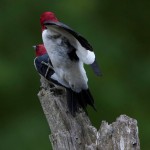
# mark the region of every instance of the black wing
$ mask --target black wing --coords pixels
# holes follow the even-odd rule
[[[76,32],[68,26],[60,22],[55,22],[47,21],[43,24],[46,25],[48,25],[55,26],[55,27],[63,29],[68,32],[75,37],[84,48],[90,51],[93,51],[93,48],[92,47],[86,39],[78,33]],[[96,59],[91,65],[91,67],[94,72],[97,76],[101,76],[101,74],[102,74],[100,69],[99,68],[98,63],[97,65]]]
[[[92,47],[86,39],[78,33],[76,32],[68,26],[60,22],[53,22],[47,21],[43,24],[45,25],[49,25],[56,26],[56,27],[61,28],[73,35],[85,49],[92,51],[93,51],[93,48]]]
[[[45,54],[41,56],[35,58],[34,63],[35,67],[39,74],[46,78],[47,80],[54,83],[55,84],[60,85],[58,86],[62,86],[65,87],[62,85],[57,81],[51,78],[51,76],[56,72],[54,72],[52,64],[49,58],[48,54]]]

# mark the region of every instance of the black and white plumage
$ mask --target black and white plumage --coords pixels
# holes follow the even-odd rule
[[[76,32],[68,26],[60,22],[45,21],[44,24],[47,28],[49,30],[54,33],[54,37],[52,38],[59,38],[60,36],[64,37],[63,36],[68,40],[68,44],[72,46],[75,49],[71,49],[82,62],[91,66],[95,74],[98,76],[102,75],[101,70],[100,70],[95,58],[95,55],[92,47],[86,39],[82,36]],[[58,35],[55,34],[58,33]]]
[[[50,83],[54,83],[56,85],[61,86],[65,88],[66,88],[67,94],[67,102],[69,111],[74,117],[75,115],[75,114],[79,109],[80,107],[84,109],[87,113],[86,108],[88,104],[92,106],[95,110],[94,104],[94,101],[92,96],[89,90],[90,89],[83,90],[80,92],[79,93],[75,92],[64,84],[64,83],[60,81],[57,75],[53,69],[53,67],[50,59],[49,58],[48,54],[46,53],[45,52],[43,45],[37,45],[39,46],[35,46],[36,52],[37,57],[34,60],[34,64],[37,71],[40,75],[47,79]]]
[[[92,47],[85,38],[84,38],[76,32],[69,27],[62,23],[58,21],[54,14],[50,12],[47,12],[42,14],[41,18],[42,32],[42,37],[44,45],[52,63],[55,74],[51,76],[53,79],[57,79],[57,81],[69,89],[74,92],[74,97],[79,100],[80,98],[78,94],[83,93],[87,95],[85,99],[84,98],[84,103],[85,105],[89,104],[93,106],[94,102],[94,101],[89,91],[87,81],[88,83],[88,80],[83,64],[86,64],[91,65],[92,68],[97,75],[100,75],[100,71],[96,62],[94,53]]]
[[[54,23],[45,23],[47,29],[45,29],[42,33],[42,34],[44,45],[51,60],[54,67],[55,72],[59,75],[62,80],[67,81],[68,86],[70,87],[77,92],[81,91],[81,89],[85,89],[89,86],[86,85],[88,80],[83,66],[83,63],[88,64],[92,64],[90,65],[95,66],[96,64],[95,60],[95,56],[94,52],[86,49],[91,47],[88,43],[84,41],[86,48],[81,45],[79,41],[70,34],[65,31],[62,31],[61,27],[59,30],[58,26],[53,26]],[[99,72],[97,65],[96,67],[92,69],[98,74]],[[78,37],[83,40],[80,41],[83,41],[84,38]]]

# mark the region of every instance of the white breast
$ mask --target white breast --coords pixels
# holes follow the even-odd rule
[[[87,83],[88,79],[87,78],[86,73],[83,67],[83,63],[81,61],[75,62],[70,60],[68,54],[68,48],[61,45],[62,39],[62,37],[55,39],[50,38],[50,36],[56,35],[59,34],[50,30],[44,30],[42,34],[43,42],[49,56],[53,65],[54,69],[54,70],[57,75],[58,80],[64,84],[65,82],[65,85],[69,85],[74,91],[79,92],[83,89],[87,89],[88,88]]]

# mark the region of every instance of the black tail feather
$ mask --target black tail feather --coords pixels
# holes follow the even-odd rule
[[[69,111],[72,115],[73,116],[75,116],[75,112],[79,111],[78,110],[78,99],[76,93],[71,90],[72,89],[67,89],[67,103]]]
[[[71,90],[72,89],[67,89],[67,103],[69,111],[74,117],[77,111],[78,113],[79,108],[83,108],[83,109],[87,114],[86,106],[87,108],[87,104],[88,105],[92,106],[95,111],[96,111],[96,109],[94,105],[94,100],[91,94],[89,89],[85,90],[83,90],[79,93],[77,93]]]
[[[82,91],[84,95],[84,99],[86,100],[86,103],[93,107],[93,108],[96,112],[96,109],[94,105],[94,100],[92,95],[91,94],[90,90],[88,89],[86,90],[84,90]]]
[[[87,114],[88,114],[86,109],[87,105],[86,99],[84,97],[83,92],[79,92],[81,93],[78,93],[78,101],[79,107],[83,108],[83,109],[86,113]]]

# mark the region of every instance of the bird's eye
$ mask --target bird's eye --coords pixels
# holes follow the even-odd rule
[[[46,29],[47,29],[46,25],[45,28]]]

